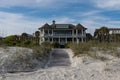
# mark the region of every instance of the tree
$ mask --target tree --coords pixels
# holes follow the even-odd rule
[[[99,29],[96,29],[94,33],[94,37],[101,42],[103,42],[107,41],[108,43],[109,39],[109,29],[106,27],[104,26]]]
[[[98,40],[100,40],[100,34],[99,33],[100,29],[96,29],[94,33],[94,38]]]
[[[28,36],[28,34],[26,33],[22,33],[21,36],[22,41],[26,41]]]
[[[17,35],[11,35],[6,37],[3,39],[3,41],[7,46],[14,46],[20,43],[16,36]]]
[[[39,43],[39,42],[40,38],[39,40],[40,33],[41,32],[37,31],[35,33],[35,39],[37,46]]]

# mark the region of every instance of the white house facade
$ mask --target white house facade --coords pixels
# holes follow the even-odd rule
[[[107,28],[109,29],[109,33],[112,34],[120,34],[120,28]]]
[[[59,43],[61,45],[65,45],[67,43],[76,43],[85,42],[86,40],[86,32],[87,28],[84,27],[80,24],[75,25],[71,24],[56,24],[54,20],[53,23],[51,25],[47,24],[47,23],[43,25],[43,26],[39,28],[40,34],[40,44],[44,42],[57,43]]]

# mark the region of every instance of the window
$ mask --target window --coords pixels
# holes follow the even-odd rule
[[[49,30],[49,34],[52,34],[52,30]]]
[[[78,30],[78,34],[82,34],[82,31],[80,30]]]
[[[45,38],[45,41],[48,41],[48,38]]]
[[[69,26],[58,26],[55,28],[69,28]]]
[[[47,35],[48,34],[48,30],[45,30],[45,34]]]
[[[76,30],[74,30],[74,34],[76,34]]]
[[[68,43],[69,42],[72,42],[72,38],[67,38]]]
[[[54,30],[54,33],[52,34],[57,35],[65,35],[63,36],[68,35],[72,35],[72,30]]]

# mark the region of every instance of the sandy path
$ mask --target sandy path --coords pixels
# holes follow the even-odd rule
[[[72,61],[71,60],[71,53],[72,53],[70,49],[62,49],[64,50],[57,49],[57,50],[55,49],[52,54],[48,65],[49,67],[45,69],[40,69],[36,71],[32,72],[24,73],[25,72],[20,73],[8,74],[0,75],[0,80],[120,80],[120,59],[116,59],[115,57],[115,60],[104,62],[101,61],[88,59],[88,62],[87,59],[85,63],[82,62],[82,58],[77,58]],[[73,66],[69,66],[72,64],[77,64]],[[69,53],[69,54],[67,53],[68,51]],[[71,62],[73,63],[70,63]]]
[[[52,53],[52,58],[51,56],[50,64],[47,66],[50,67],[63,66],[70,66],[71,64],[70,60],[69,55],[64,49],[54,49]]]

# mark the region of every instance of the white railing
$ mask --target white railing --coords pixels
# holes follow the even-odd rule
[[[85,37],[87,35],[83,34],[77,34],[79,35],[73,34],[46,34],[43,36],[52,36],[50,37],[54,36],[52,37],[56,36],[60,36],[71,37]]]
[[[53,34],[53,36],[72,36],[72,34]]]

